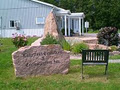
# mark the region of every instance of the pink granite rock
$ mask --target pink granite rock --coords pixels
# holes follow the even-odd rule
[[[120,52],[118,51],[114,51],[109,53],[111,54],[109,55],[120,55]]]
[[[16,77],[20,77],[33,76],[43,75],[60,74],[64,74],[68,73],[70,61],[70,57],[69,53],[68,53],[63,50],[62,49],[59,45],[46,45],[44,46],[30,46],[22,48],[21,48],[13,53],[12,55],[13,61],[13,63],[15,70]]]
[[[90,50],[91,49],[109,49],[107,46],[99,44],[88,44]]]
[[[61,32],[58,28],[58,25],[57,24],[55,14],[54,16],[53,12],[49,12],[51,13],[47,16],[45,23],[44,30],[44,36],[42,37],[46,38],[45,37],[48,33],[53,36],[59,40],[63,40],[64,38],[64,37]]]

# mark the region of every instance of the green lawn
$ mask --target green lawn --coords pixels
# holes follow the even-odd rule
[[[94,30],[94,31],[90,29],[90,31],[89,29],[87,33],[98,33],[100,31],[98,30]],[[120,29],[119,28],[118,33],[120,33]]]
[[[115,56],[110,56],[110,59],[115,59],[116,61],[116,59],[120,60],[120,55],[113,55]]]
[[[100,31],[98,30],[94,30],[96,31],[90,30],[86,33],[98,33]]]
[[[84,73],[85,79],[83,80],[81,80],[81,60],[71,60],[70,69],[68,74],[66,75],[60,75],[42,76],[36,77],[20,78],[16,78],[14,72],[14,68],[12,62],[11,53],[17,49],[12,45],[11,39],[4,39],[3,38],[2,43],[3,41],[2,52],[0,52],[0,90],[104,90],[120,90],[120,64],[109,64],[108,71],[108,80],[107,80],[105,75],[104,74],[104,66],[85,66],[84,69]],[[30,39],[29,40],[29,44],[35,40],[37,38],[32,38]]]

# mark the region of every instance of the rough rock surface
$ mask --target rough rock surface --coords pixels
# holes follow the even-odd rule
[[[93,39],[95,38],[91,39],[89,38],[86,40],[83,39],[83,42],[87,43],[94,44],[98,43],[97,38]]]
[[[30,46],[21,48],[13,53],[13,55],[12,53],[13,63],[15,70],[16,77],[20,77],[33,76],[43,75],[60,74],[64,74],[68,73],[70,61],[70,57],[69,53],[66,52],[62,50],[62,48],[58,45],[47,45],[49,46],[45,45],[47,46]]]
[[[56,38],[60,40],[63,40],[64,38],[64,37],[58,28],[58,25],[57,24],[55,14],[54,16],[53,12],[49,12],[51,13],[47,16],[45,23],[44,32],[44,36],[42,37],[46,38],[45,37],[48,33]]]
[[[107,46],[99,44],[88,44],[90,50],[91,49],[109,49]]]
[[[113,55],[111,56],[116,55],[120,55],[120,52],[118,51],[114,51],[109,53],[111,54],[109,55]]]

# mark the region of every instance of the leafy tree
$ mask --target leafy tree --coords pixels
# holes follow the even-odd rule
[[[107,27],[111,26],[115,27],[120,28],[120,22],[119,24],[120,19],[119,21],[120,17],[120,0],[40,0],[43,1],[53,4],[62,8],[71,10],[71,12],[84,12],[86,17],[85,20],[89,21],[90,23],[90,28],[95,29],[93,30],[99,29],[103,27],[104,27],[108,26]]]

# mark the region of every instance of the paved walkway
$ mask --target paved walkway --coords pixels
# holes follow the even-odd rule
[[[70,55],[70,59],[78,60],[81,59],[81,55],[80,54],[78,55]],[[43,38],[39,38],[39,39],[32,43],[31,46],[39,46],[42,39]],[[109,60],[109,63],[120,63],[120,59],[118,60]],[[96,37],[96,34],[91,34],[89,35],[94,36],[92,38]],[[86,35],[87,36],[90,36],[88,35],[90,34]],[[78,38],[79,38],[79,37],[78,36]],[[81,38],[81,37],[80,36],[80,38]],[[83,38],[83,37],[82,36],[82,38]],[[89,37],[89,38],[90,38],[91,37]]]
[[[97,35],[97,33],[85,33],[84,36],[89,37],[96,37]],[[119,35],[120,37],[120,32]]]
[[[116,60],[109,60],[109,63],[120,63],[120,59]]]
[[[42,41],[42,38],[37,39],[35,42],[34,42],[30,45],[32,46],[40,46],[40,42]]]

